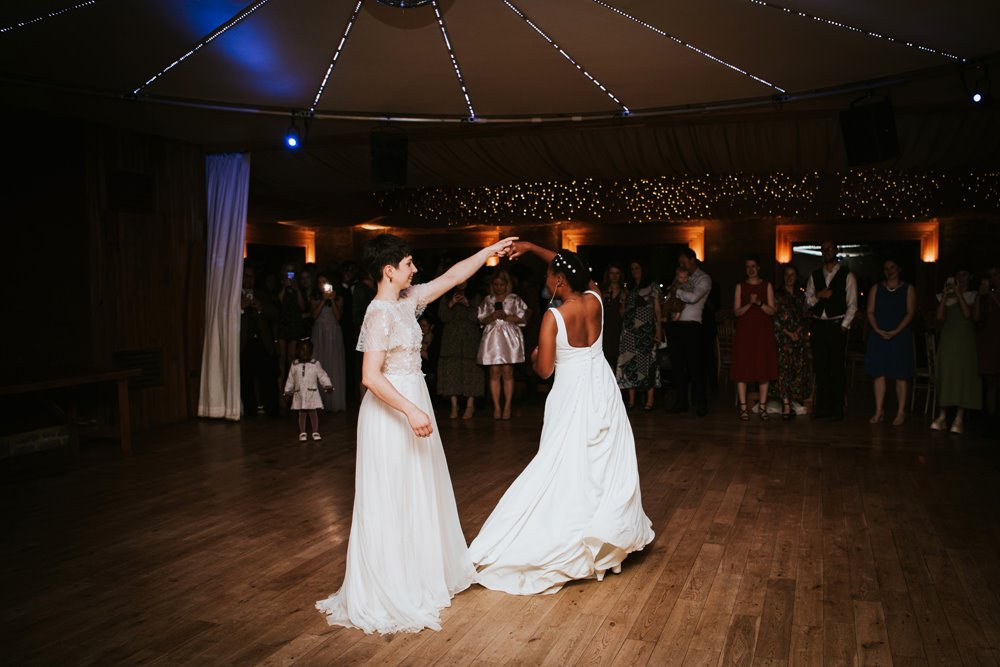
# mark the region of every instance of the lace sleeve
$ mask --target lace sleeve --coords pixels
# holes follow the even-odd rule
[[[361,352],[370,351],[381,351],[391,349],[392,332],[394,323],[391,312],[386,308],[381,307],[374,301],[367,310],[359,334],[356,350]]]
[[[416,284],[408,288],[401,294],[400,298],[413,304],[415,317],[419,318],[422,314],[426,307],[430,302],[430,289],[428,284]]]

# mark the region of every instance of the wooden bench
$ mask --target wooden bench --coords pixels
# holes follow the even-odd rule
[[[122,453],[128,456],[131,452],[131,432],[128,382],[142,373],[139,369],[119,369],[115,370],[81,372],[21,382],[0,382],[0,397],[37,393],[43,393],[47,391],[113,383],[117,384],[117,438],[120,443]],[[71,407],[70,413],[75,419],[75,407]]]

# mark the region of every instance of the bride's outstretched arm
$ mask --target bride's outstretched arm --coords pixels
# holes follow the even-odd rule
[[[472,256],[458,262],[440,276],[421,286],[424,294],[424,301],[428,303],[437,299],[460,283],[469,279],[485,264],[487,259],[492,255],[507,256],[513,243],[517,240],[517,237],[509,237],[482,249]]]
[[[382,372],[386,350],[366,350],[363,355],[362,368],[362,384],[378,398],[389,406],[403,413],[406,417],[411,428],[418,437],[425,437],[431,435],[433,428],[429,416],[401,394]]]
[[[537,245],[531,242],[523,241],[515,241],[512,245],[512,249],[508,255],[511,260],[516,260],[521,256],[530,253],[541,259],[547,265],[551,263],[557,252]],[[589,290],[594,291],[600,294],[601,290],[594,280],[590,280],[588,287]]]
[[[538,257],[547,264],[551,263],[556,254],[556,252],[527,241],[522,241],[516,240],[512,245],[512,249],[509,255],[510,259],[516,259],[521,256],[528,253],[533,254]]]

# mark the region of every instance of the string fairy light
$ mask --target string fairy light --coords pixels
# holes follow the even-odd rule
[[[962,62],[966,62],[966,58],[954,55],[947,52],[935,49],[906,40],[855,26],[842,22],[801,11],[763,0],[747,0],[752,4],[792,14],[831,26],[877,39],[901,45],[918,50]]]
[[[388,213],[406,213],[437,225],[544,223],[559,219],[622,220],[639,223],[714,218],[751,218],[793,216],[912,220],[962,211],[1000,211],[1000,171],[958,173],[877,171],[868,169],[829,174],[737,174],[643,178],[614,181],[583,179],[566,182],[535,182],[496,186],[432,188],[376,192],[377,204]],[[838,192],[833,199],[819,194],[835,183]]]
[[[364,0],[357,0],[356,5],[348,22],[315,96],[312,104],[309,110],[310,115],[314,113],[332,72],[341,54],[348,37],[359,15]]]
[[[751,79],[782,93],[787,93],[785,89],[706,51],[624,11],[601,0],[592,0],[597,4],[648,29],[649,30],[691,50],[706,58],[735,71]]]
[[[250,15],[270,0],[258,0],[253,3],[216,28],[205,37],[200,40],[193,48],[151,77],[145,82],[132,91],[132,95],[137,95],[168,72],[202,48]]]
[[[502,0],[512,11],[552,46],[579,71],[589,80],[610,98],[613,102],[621,107],[623,115],[629,115],[631,110],[623,103],[601,82],[584,68],[568,53],[562,48],[546,33],[526,15],[509,0]]]
[[[12,31],[16,29],[24,27],[76,10],[95,5],[98,0],[88,0],[84,2],[57,10],[29,19],[22,20],[8,26],[0,28],[0,34]]]
[[[466,85],[449,37],[437,0],[432,0],[432,6],[449,56],[452,64],[460,87],[469,113],[469,120],[474,122],[476,115]]]

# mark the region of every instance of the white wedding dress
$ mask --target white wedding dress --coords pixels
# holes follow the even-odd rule
[[[367,391],[360,408],[357,431],[356,488],[344,583],[337,593],[315,604],[331,624],[359,628],[368,633],[416,632],[424,628],[440,629],[439,610],[450,605],[451,598],[477,580],[459,522],[451,481],[420,360],[421,334],[417,319],[425,304],[421,285],[406,290],[396,302],[373,300],[369,306],[359,336],[358,351],[387,350],[382,372],[399,392],[429,415],[435,432],[427,439],[414,435],[405,416]]]
[[[538,453],[503,496],[468,550],[478,569],[478,582],[488,588],[515,594],[555,593],[566,581],[594,577],[601,580],[605,572],[620,565],[629,552],[640,550],[655,537],[642,506],[633,434],[615,377],[603,354],[602,335],[589,347],[571,347],[560,311],[552,309],[557,326],[555,379],[545,404],[544,421]],[[587,290],[586,294],[601,300],[598,294]]]

